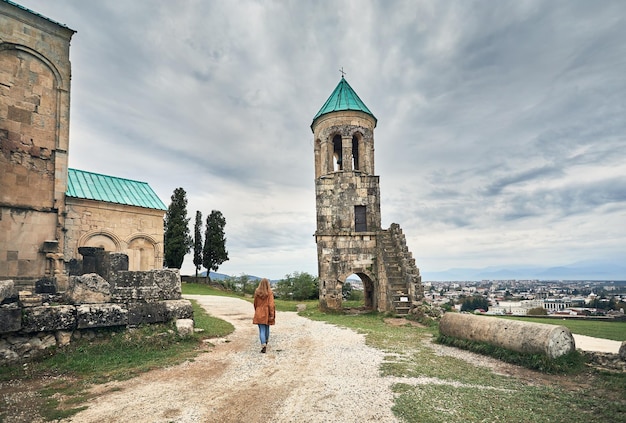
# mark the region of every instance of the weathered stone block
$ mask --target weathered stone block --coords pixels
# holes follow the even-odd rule
[[[167,300],[162,302],[166,305],[167,313],[167,320],[186,319],[193,319],[193,309],[192,305],[190,301],[185,299],[181,299],[179,300]]]
[[[65,346],[70,344],[72,336],[72,332],[70,331],[63,331],[59,330],[61,331],[56,331],[54,335],[55,335],[56,342],[58,346]]]
[[[12,349],[11,345],[5,340],[0,339],[0,364],[10,363],[14,363],[19,361],[20,357],[18,353]]]
[[[181,290],[180,275],[178,269],[162,269],[164,270],[140,271],[120,271],[112,275],[110,280],[111,286],[111,301],[117,303],[127,303],[137,301],[152,302],[162,300],[175,300],[181,298]]]
[[[22,326],[22,332],[32,332],[67,330],[72,329],[76,327],[75,306],[63,305],[61,306],[49,306],[29,307],[23,309]]]
[[[15,286],[13,280],[4,280],[0,282],[0,304],[4,304],[15,303],[18,301],[18,291]]]
[[[85,304],[76,307],[76,313],[77,325],[78,329],[101,327],[120,326],[128,324],[128,311],[126,307],[120,304],[112,304]]]
[[[168,321],[168,311],[165,304],[162,302],[154,302],[150,303],[130,303],[127,305],[128,309],[128,325],[135,326],[142,324],[163,322]]]
[[[179,336],[184,338],[192,336],[194,332],[194,321],[191,319],[178,319],[175,323],[177,332]]]
[[[57,294],[57,287],[54,279],[50,278],[42,278],[37,281],[35,285],[35,292],[38,294]]]
[[[94,273],[70,277],[66,296],[67,301],[74,304],[95,304],[109,302],[111,299],[111,288],[109,283],[99,275]]]
[[[0,333],[6,333],[13,332],[17,331],[21,329],[22,319],[21,308],[15,303],[13,304],[0,306]]]

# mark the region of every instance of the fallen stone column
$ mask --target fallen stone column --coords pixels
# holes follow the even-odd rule
[[[473,341],[483,342],[507,349],[523,353],[542,354],[552,358],[556,358],[575,350],[575,342],[570,330],[563,326],[526,322],[493,317],[454,313],[445,313],[439,324],[439,330],[442,335]]]

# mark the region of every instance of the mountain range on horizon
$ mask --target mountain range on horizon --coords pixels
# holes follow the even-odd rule
[[[560,266],[521,266],[517,265],[501,266],[493,266],[482,268],[453,268],[443,271],[430,272],[426,270],[421,270],[422,281],[465,281],[488,280],[584,280],[617,281],[626,281],[626,265],[621,265],[610,262],[598,262],[586,261]]]
[[[430,271],[420,268],[423,281],[468,281],[491,280],[574,280],[607,281],[626,281],[626,264],[622,265],[607,261],[584,261],[561,266],[525,266],[515,265],[493,266],[481,268],[453,268],[443,271]],[[221,280],[232,276],[225,274],[210,272],[210,277],[215,280]],[[251,281],[258,281],[260,277],[248,275]],[[200,275],[205,276],[206,271]]]

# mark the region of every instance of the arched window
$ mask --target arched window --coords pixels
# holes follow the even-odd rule
[[[339,135],[335,135],[333,138],[333,151],[334,171],[343,170],[342,144],[342,137]]]
[[[352,169],[355,170],[360,170],[359,163],[359,138],[355,134],[352,138],[352,159],[353,163]]]

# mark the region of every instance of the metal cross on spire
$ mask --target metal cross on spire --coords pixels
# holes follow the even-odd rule
[[[340,72],[342,76],[343,79],[346,73],[345,71],[344,73],[343,66],[340,70]]]

